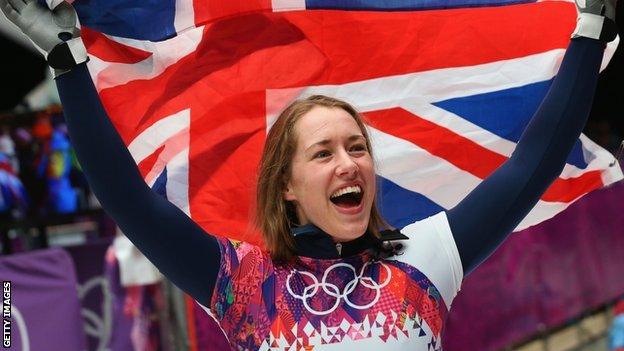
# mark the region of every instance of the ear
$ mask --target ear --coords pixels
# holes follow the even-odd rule
[[[286,186],[285,190],[283,192],[283,196],[286,201],[295,201],[296,199],[296,197],[294,193],[293,188],[289,182]]]

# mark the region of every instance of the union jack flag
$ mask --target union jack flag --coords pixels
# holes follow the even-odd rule
[[[257,243],[260,238],[250,225],[257,168],[265,136],[280,111],[295,99],[317,93],[341,98],[355,105],[370,122],[370,132],[378,165],[380,206],[386,219],[397,228],[455,205],[510,156],[522,132],[546,92],[556,72],[575,25],[576,11],[573,3],[556,1],[527,2],[512,0],[413,0],[377,1],[277,0],[231,1],[152,0],[139,2],[125,0],[94,2],[77,0],[74,4],[80,14],[84,38],[91,60],[88,65],[105,108],[135,159],[147,183],[185,211],[208,232]],[[554,216],[588,192],[624,178],[619,165],[609,166],[614,157],[583,135],[568,158],[565,169],[517,230],[531,226]]]

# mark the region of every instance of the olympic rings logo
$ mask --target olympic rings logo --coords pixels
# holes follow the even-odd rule
[[[329,267],[324,273],[320,283],[314,274],[304,271],[299,271],[295,269],[287,276],[286,283],[286,287],[291,296],[302,301],[304,306],[310,313],[321,316],[326,315],[332,312],[339,306],[342,299],[352,308],[363,310],[371,307],[378,302],[381,296],[381,289],[390,283],[391,277],[391,271],[389,267],[381,262],[373,262],[381,265],[387,272],[385,280],[380,284],[370,277],[365,277],[364,273],[366,269],[372,262],[365,262],[358,275],[352,265],[345,263],[338,263]],[[354,278],[347,283],[342,291],[334,284],[327,282],[327,278],[332,270],[341,267],[348,268],[352,273]],[[367,288],[375,291],[375,298],[369,303],[362,305],[358,305],[350,300],[349,295],[356,289],[359,284]],[[336,299],[331,308],[324,310],[316,310],[309,305],[309,301],[319,291],[319,287],[328,295]],[[290,280],[295,273],[310,278],[313,283],[305,287],[301,296],[292,290]]]

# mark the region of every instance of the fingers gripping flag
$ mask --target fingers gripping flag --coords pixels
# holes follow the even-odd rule
[[[341,1],[343,9],[328,9],[331,2],[291,0],[229,2],[180,0],[175,2],[143,1],[138,11],[133,1],[83,2],[74,2],[81,18],[84,39],[91,58],[89,67],[103,103],[149,185],[180,207],[208,232],[258,243],[260,237],[249,227],[258,165],[266,133],[281,110],[295,99],[317,93],[341,98],[355,105],[368,118],[378,166],[380,206],[385,217],[397,228],[455,205],[510,156],[524,128],[544,96],[556,72],[575,25],[576,11],[573,3],[551,1],[500,6],[518,1]],[[553,216],[590,191],[623,179],[619,165],[608,167],[614,157],[582,135],[568,158],[564,170],[517,230],[533,225]]]

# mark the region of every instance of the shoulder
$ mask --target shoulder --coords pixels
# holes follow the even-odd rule
[[[424,236],[430,234],[451,234],[451,231],[447,217],[446,212],[443,211],[424,219],[416,221],[403,227],[400,232],[412,238],[415,237],[418,241],[419,237],[417,236]]]
[[[417,221],[402,228],[400,232],[407,236],[410,240],[402,240],[403,252],[390,259],[407,264],[419,270],[437,287],[449,307],[452,300],[459,290],[463,277],[463,270],[458,250],[453,237],[445,211],[441,212],[430,217]]]
[[[215,237],[220,247],[221,259],[221,271],[226,275],[230,275],[244,267],[246,267],[246,271],[250,269],[258,273],[261,271],[265,271],[271,267],[272,267],[272,261],[269,253],[260,246],[251,244],[247,242],[221,237]]]
[[[245,258],[256,257],[263,260],[267,259],[270,260],[270,256],[266,250],[259,246],[242,241],[216,236],[216,239],[220,247],[221,253],[223,258],[240,262]]]
[[[274,267],[269,254],[260,247],[249,243],[221,237],[216,237],[218,243],[221,251],[221,261],[211,302],[211,309],[219,319],[223,318],[230,305],[237,304],[245,307],[248,302],[245,299],[254,292],[259,290],[264,283],[273,273]],[[239,291],[244,291],[249,294],[237,295]]]

